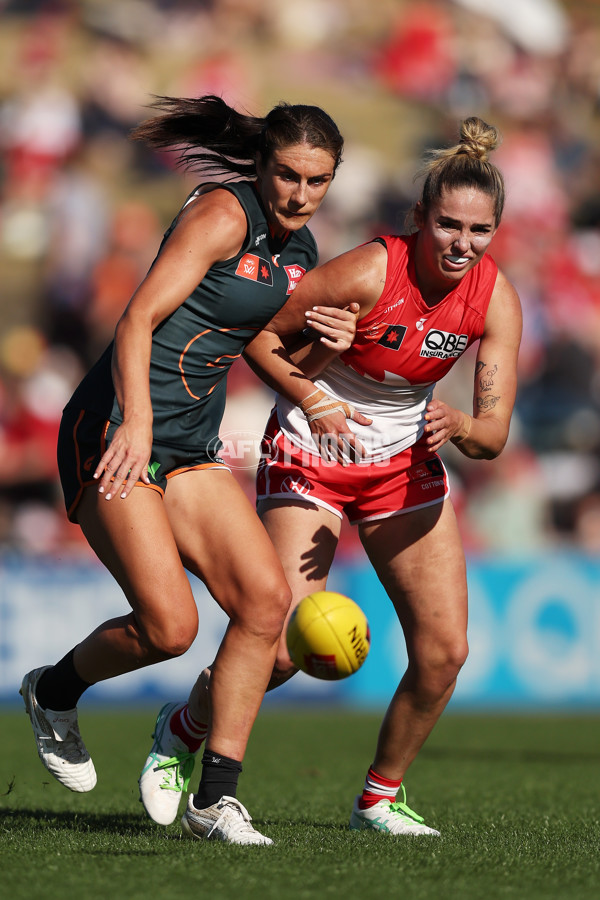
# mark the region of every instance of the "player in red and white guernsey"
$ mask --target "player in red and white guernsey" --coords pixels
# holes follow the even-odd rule
[[[517,383],[517,358],[522,326],[519,296],[486,253],[502,217],[505,195],[502,175],[487,158],[498,142],[497,130],[474,116],[462,122],[460,142],[454,147],[432,152],[423,170],[425,177],[421,198],[414,209],[416,232],[410,236],[386,236],[367,243],[307,273],[269,325],[246,346],[245,357],[264,379],[281,392],[266,432],[266,450],[257,478],[258,510],[282,562],[294,598],[288,616],[304,595],[325,588],[344,514],[356,525],[370,560],[393,603],[405,634],[409,664],[385,715],[362,794],[356,797],[350,820],[351,829],[375,829],[389,834],[438,835],[407,805],[402,779],[449,701],[467,654],[467,585],[464,553],[449,493],[446,472],[437,451],[450,440],[469,458],[492,459],[502,451],[508,436]],[[435,386],[473,342],[478,342],[472,414],[454,408],[434,396]],[[270,687],[275,688],[296,673],[282,637]],[[206,688],[211,675],[210,667],[202,672],[189,697],[200,718],[207,713]],[[316,341],[296,350],[296,341],[308,318],[327,345]],[[181,795],[167,785],[163,793],[172,799],[173,818]],[[314,312],[337,308],[341,318],[333,321]],[[355,312],[358,322],[342,310]]]
[[[294,598],[291,609],[308,593],[325,588],[344,514],[358,527],[365,550],[394,605],[406,639],[409,664],[384,717],[373,760],[350,816],[351,829],[373,829],[393,834],[438,834],[407,806],[402,778],[448,703],[467,654],[467,585],[464,553],[449,492],[447,475],[437,451],[450,440],[470,459],[494,459],[507,441],[517,385],[517,359],[522,327],[519,297],[487,252],[501,219],[505,196],[502,174],[487,158],[499,141],[496,129],[473,116],[462,123],[459,144],[427,155],[422,194],[413,212],[417,231],[409,236],[384,236],[357,248],[308,273],[270,327],[280,334],[294,334],[313,305],[345,308],[354,300],[359,308],[355,343],[315,377],[311,396],[300,373],[281,373],[285,358],[275,331],[265,331],[245,351],[256,367],[287,386],[287,400],[280,395],[267,430],[268,449],[258,471],[258,510],[283,564]],[[433,395],[437,384],[473,342],[478,342],[472,412],[455,409]],[[282,639],[271,687],[286,681],[295,671]],[[354,407],[373,421],[369,426],[347,420]],[[310,355],[302,366],[309,375]]]

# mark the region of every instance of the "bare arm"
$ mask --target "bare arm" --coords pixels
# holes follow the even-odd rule
[[[317,307],[333,307],[343,309],[354,301],[360,306],[359,319],[363,318],[374,306],[381,295],[385,283],[387,264],[387,249],[379,243],[369,243],[348,251],[308,272],[301,280],[287,302],[266,327],[282,337],[296,334],[305,327],[305,313]]]
[[[312,372],[319,370],[314,361],[297,366],[292,360],[288,346],[305,329],[310,316],[316,322],[330,307],[342,311],[353,303],[358,304],[358,319],[364,317],[374,306],[382,292],[386,274],[387,250],[379,244],[369,244],[350,251],[307,273],[303,277],[282,309],[246,348],[245,354],[252,366],[266,382],[277,389],[292,402],[298,404],[314,387],[303,371],[310,365]],[[337,352],[332,344],[325,349],[319,363],[322,369]],[[298,362],[303,358],[300,351]]]
[[[151,454],[153,416],[150,397],[149,372],[153,330],[181,305],[202,279],[213,263],[236,255],[243,243],[246,232],[246,216],[233,194],[223,191],[215,191],[196,200],[187,207],[156,261],[132,297],[116,328],[112,368],[116,397],[124,418],[93,475],[99,482],[99,489],[110,500],[114,492],[125,498],[140,478],[148,482],[147,467]]]
[[[517,362],[522,329],[522,313],[518,295],[506,278],[499,272],[486,317],[484,332],[480,341],[476,362],[472,416],[457,410],[438,400],[433,400],[428,406],[426,416],[428,423],[424,431],[430,434],[428,445],[431,450],[437,450],[450,439],[465,456],[476,459],[492,459],[499,455],[506,443],[517,390]]]
[[[342,310],[329,307],[316,307],[306,313],[308,327],[300,340],[288,346],[288,352],[292,362],[311,378],[319,374],[333,359],[351,346],[356,334],[356,326],[360,308],[358,303],[353,302]]]
[[[309,272],[304,276],[283,308],[247,347],[245,355],[254,371],[268,384],[297,405],[301,405],[316,389],[308,376],[321,370],[339,350],[335,350],[335,342],[330,341],[323,344],[324,350],[314,348],[303,354],[301,350],[293,357],[287,346],[306,326],[308,313],[318,329],[320,320],[335,317],[335,310],[345,310],[355,303],[359,320],[371,310],[381,295],[385,281],[387,261],[387,250],[379,244],[369,244],[350,251]],[[322,445],[321,439],[327,437],[326,444],[337,442],[338,446],[349,443],[361,455],[365,452],[348,429],[345,419],[349,417],[362,424],[370,424],[370,420],[351,409],[351,416],[337,409],[312,421],[307,416],[317,447]]]

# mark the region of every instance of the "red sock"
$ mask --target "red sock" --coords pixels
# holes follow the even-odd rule
[[[394,802],[401,783],[403,779],[395,780],[386,778],[376,773],[372,767],[370,767],[367,774],[362,794],[358,804],[360,809],[366,809],[373,806],[380,801],[384,800],[390,803]]]
[[[175,711],[172,716],[170,722],[170,728],[172,733],[178,737],[184,742],[191,752],[197,752],[205,738],[207,733],[207,725],[196,720],[191,716],[187,702],[181,709]]]

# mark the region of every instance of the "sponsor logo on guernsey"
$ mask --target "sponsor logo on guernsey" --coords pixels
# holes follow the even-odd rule
[[[387,349],[398,350],[402,343],[407,330],[406,326],[400,325],[388,325],[377,343]]]
[[[273,285],[273,277],[270,262],[255,255],[247,253],[239,261],[235,274],[242,277],[271,286]]]
[[[258,246],[260,242],[266,239],[267,235],[266,233],[261,233],[263,234],[258,235],[255,240],[255,246]]]
[[[288,294],[294,290],[298,283],[305,273],[306,269],[298,265],[286,265],[284,268],[288,277]]]
[[[427,318],[423,317],[416,321],[416,327],[418,331],[423,331],[426,319]]]
[[[384,316],[397,307],[405,302],[404,297],[401,297],[393,303],[385,308],[382,313]]]
[[[468,343],[468,335],[464,334],[457,334],[436,329],[430,329],[427,333],[423,341],[420,352],[421,357],[445,359],[450,358],[458,358],[466,350]]]

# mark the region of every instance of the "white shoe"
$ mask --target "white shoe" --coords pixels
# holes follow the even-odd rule
[[[40,677],[51,666],[45,666],[33,670],[24,676],[19,693],[21,694],[33,728],[39,757],[46,768],[59,782],[69,789],[76,792],[88,792],[96,786],[97,778],[93,763],[80,735],[77,719],[77,710],[57,711],[41,708],[35,697],[35,689]]]
[[[424,835],[439,836],[440,832],[425,825],[422,817],[417,814],[406,805],[406,795],[402,784],[403,801],[391,803],[384,799],[371,807],[363,810],[359,808],[358,803],[360,795],[356,797],[350,819],[349,827],[353,830],[373,830],[396,835]]]
[[[182,795],[187,790],[190,778],[194,768],[195,756],[180,738],[172,734],[170,727],[170,719],[175,711],[186,705],[182,703],[168,703],[159,711],[153,736],[154,742],[139,779],[140,799],[146,811],[151,819],[161,825],[169,825],[175,820]]]
[[[205,809],[199,810],[193,806],[193,795],[189,795],[187,809],[181,820],[184,833],[193,838],[211,840],[219,840],[227,843],[245,845],[271,845],[274,841],[255,830],[251,824],[251,817],[243,805],[236,799],[225,795],[215,804]]]

